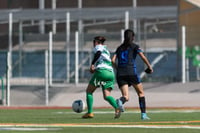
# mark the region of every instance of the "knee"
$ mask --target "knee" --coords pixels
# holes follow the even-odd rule
[[[142,90],[138,90],[137,93],[138,97],[143,97],[144,95],[144,91]]]
[[[139,92],[138,95],[138,97],[144,97],[145,96],[143,92]]]

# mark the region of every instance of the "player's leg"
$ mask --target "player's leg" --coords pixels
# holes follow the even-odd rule
[[[88,113],[92,113],[93,111],[93,93],[96,89],[96,87],[90,84],[89,84],[86,90],[86,99],[88,107]]]
[[[120,88],[120,89],[122,96],[118,99],[116,100],[119,107],[122,113],[123,112],[125,111],[123,104],[129,100],[129,89],[128,84],[124,84],[126,85],[122,85]]]
[[[116,108],[114,109],[118,108],[118,106],[116,102],[115,98],[110,95],[111,94],[111,90],[113,89],[110,88],[106,88],[108,89],[104,89],[103,92],[104,99],[114,108]]]
[[[95,85],[88,84],[88,86],[86,90],[86,98],[87,108],[88,110],[86,114],[81,117],[83,118],[93,118],[94,117],[93,110],[93,93],[96,89],[98,87],[93,86]]]
[[[117,98],[117,103],[122,113],[123,111],[124,113],[124,108],[123,104],[129,100],[129,91],[128,80],[127,76],[117,76],[117,82],[121,92],[122,96],[118,99]]]
[[[108,102],[115,108],[117,108],[117,105],[115,99],[109,94],[111,94],[111,90],[114,89],[115,77],[113,72],[108,70],[103,70],[99,71],[99,73],[98,78],[101,84],[102,88],[103,95],[104,99]]]
[[[138,83],[140,84],[133,84],[133,86],[135,89],[139,98],[139,104],[141,112],[141,119],[146,120],[151,119],[147,116],[146,111],[146,102],[144,92],[142,83]]]
[[[95,72],[90,80],[86,90],[86,100],[88,111],[85,115],[82,116],[82,118],[92,118],[94,117],[93,110],[93,92],[97,89],[95,88],[99,87],[98,82],[97,84],[98,80],[98,71],[95,71]]]
[[[108,89],[104,89],[103,92],[104,99],[115,109],[115,114],[114,118],[119,118],[121,114],[121,112],[118,106],[115,98],[110,95],[111,94],[111,90],[113,89],[109,88],[106,88]]]
[[[129,88],[128,84],[124,84],[126,85],[122,85],[120,88],[120,89],[122,96],[120,97],[120,101],[121,100],[123,104],[129,100]]]
[[[113,88],[114,90],[115,76],[113,71],[102,70],[103,75],[102,73],[100,76],[102,81],[101,83],[103,95],[104,99],[115,109],[115,117],[113,118],[119,118],[121,113],[116,102],[116,99],[115,98],[111,96],[111,92]]]

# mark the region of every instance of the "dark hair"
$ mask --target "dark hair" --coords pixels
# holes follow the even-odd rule
[[[134,34],[133,30],[127,29],[126,31],[125,29],[124,36],[124,40],[123,44],[126,48],[127,47],[131,44],[132,44],[133,38],[134,40],[135,32]]]
[[[106,39],[104,38],[106,37],[101,36],[98,36],[94,37],[94,41],[93,39],[94,43],[96,41],[99,43],[103,44]]]

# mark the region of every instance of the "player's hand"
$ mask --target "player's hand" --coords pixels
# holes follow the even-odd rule
[[[153,69],[152,68],[149,68],[145,69],[145,71],[148,75],[149,74],[153,73]]]
[[[93,73],[95,72],[95,67],[96,66],[92,65],[90,67],[90,72]]]

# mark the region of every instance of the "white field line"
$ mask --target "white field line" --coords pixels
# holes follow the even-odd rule
[[[190,125],[134,125],[130,124],[126,125],[119,125],[106,124],[106,125],[102,123],[101,125],[97,124],[99,125],[82,124],[84,125],[78,124],[19,124],[15,123],[15,124],[10,123],[5,124],[1,123],[0,126],[0,131],[3,130],[15,130],[24,131],[49,130],[62,130],[62,127],[97,127],[102,128],[100,127],[106,128],[104,127],[111,128],[111,127],[118,128],[156,128],[160,129],[163,128],[177,128],[194,129],[200,129],[200,125],[196,125],[192,126]],[[149,110],[148,113],[167,113],[171,112],[178,113],[187,113],[200,112],[200,110]],[[96,111],[95,114],[103,114],[114,113],[114,111]],[[53,112],[51,113],[58,114],[73,114],[76,112]],[[127,111],[123,113],[141,113],[138,111]]]
[[[180,125],[109,125],[105,124],[99,125],[93,125],[87,124],[89,125],[73,124],[41,124],[27,124],[23,125],[21,124],[17,125],[19,124],[12,125],[14,124],[1,125],[0,123],[0,130],[14,130],[27,131],[44,130],[62,130],[62,128],[67,127],[82,127],[99,128],[141,128],[158,129],[164,128],[167,129],[172,129],[170,128],[177,129],[200,129],[200,128],[199,124],[198,126]]]
[[[69,125],[66,127],[99,127],[106,128],[104,127],[111,128],[155,128],[159,129],[164,128],[168,129],[169,128],[177,128],[175,129],[179,128],[194,129],[200,129],[200,126],[196,126],[180,125]]]
[[[57,130],[61,130],[63,128],[59,128],[45,127],[23,127],[9,126],[5,126],[7,127],[0,125],[0,131],[4,130],[9,131],[7,130],[12,131],[42,131],[53,130],[53,131]]]
[[[200,112],[200,110],[151,110],[147,111],[147,113],[189,113]],[[114,113],[114,109],[113,111],[94,111],[95,114],[110,114],[108,113],[113,114]],[[76,112],[64,112],[66,111],[62,112],[58,111],[60,112],[54,112],[52,113],[59,114],[73,114]],[[122,112],[126,114],[127,112],[127,114],[132,113],[140,113],[140,111],[124,111],[126,112]],[[82,113],[84,113],[83,111]]]

